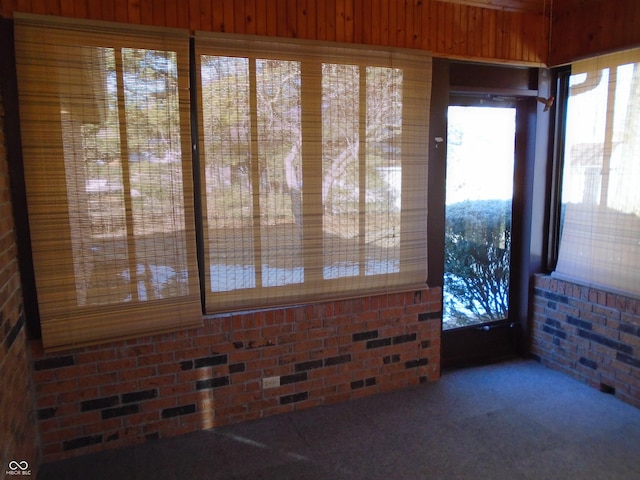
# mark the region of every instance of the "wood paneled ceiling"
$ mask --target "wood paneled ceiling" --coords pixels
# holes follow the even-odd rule
[[[596,1],[597,0],[439,0],[445,2],[469,5],[479,7],[527,13],[549,13],[553,8],[553,12],[557,12],[578,9]]]
[[[445,2],[469,5],[479,7],[495,9],[510,11],[532,13],[541,13],[549,10],[552,1],[557,2],[561,0],[440,0]]]

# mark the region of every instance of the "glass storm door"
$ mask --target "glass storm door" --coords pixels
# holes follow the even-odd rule
[[[512,201],[513,193],[515,148],[516,108],[501,106],[448,106],[448,117],[445,246],[445,268],[443,326],[444,330],[483,324],[508,319],[509,309]]]

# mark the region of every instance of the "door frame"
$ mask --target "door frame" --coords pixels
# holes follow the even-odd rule
[[[512,233],[510,306],[508,319],[501,321],[442,331],[441,368],[449,368],[496,361],[528,353],[528,329],[530,279],[533,274],[542,271],[542,259],[546,257],[546,231],[543,227],[547,214],[550,165],[548,161],[548,135],[551,115],[538,115],[543,110],[538,107],[536,97],[549,91],[549,70],[530,67],[516,67],[434,59],[430,133],[431,139],[429,177],[429,287],[444,286],[444,244],[446,165],[446,142],[437,142],[437,136],[446,139],[448,106],[465,98],[470,101],[505,98],[513,99],[516,104],[516,139],[514,173],[514,192],[512,208]]]

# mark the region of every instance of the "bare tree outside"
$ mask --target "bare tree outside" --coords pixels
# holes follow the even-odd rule
[[[445,269],[443,327],[448,329],[508,318],[509,296],[515,121],[515,109],[500,107],[449,107],[447,166],[447,192],[445,234]]]
[[[314,168],[321,177],[322,250],[324,279],[394,272],[399,266],[400,211],[401,153],[398,140],[402,132],[402,72],[398,69],[326,63],[322,64],[321,94],[321,166],[308,159],[304,167],[302,155],[303,129],[303,73],[301,63],[295,61],[255,59],[255,71],[247,58],[203,56],[201,60],[207,219],[213,291],[221,291],[261,286],[276,286],[304,282],[302,168]],[[258,236],[254,229],[256,220],[261,225]],[[366,260],[362,270],[361,250]],[[362,103],[362,88],[367,92]]]

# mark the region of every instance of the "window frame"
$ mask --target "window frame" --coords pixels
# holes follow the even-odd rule
[[[48,352],[194,327],[202,324],[198,273],[195,265],[196,247],[192,200],[192,163],[187,158],[190,146],[188,74],[189,62],[189,33],[181,30],[84,21],[26,14],[15,14],[16,36],[24,35],[15,39],[16,52],[29,51],[28,41],[42,42],[41,35],[65,36],[59,47],[47,40],[52,48],[63,49],[65,44],[75,48],[108,48],[123,51],[127,49],[168,51],[175,53],[177,74],[175,115],[179,118],[181,157],[179,163],[184,228],[174,235],[176,241],[183,240],[187,265],[185,291],[151,299],[146,292],[139,298],[115,302],[83,305],[73,293],[57,286],[56,278],[65,279],[68,285],[76,283],[72,250],[72,226],[64,222],[73,208],[68,197],[66,167],[61,100],[52,96],[50,118],[34,113],[33,103],[23,99],[20,128],[23,148],[30,146],[31,151],[22,150],[24,173],[20,179],[26,192],[21,202],[29,220],[30,238],[28,242],[29,258],[33,260],[33,290],[38,297],[37,328],[29,327],[42,339],[44,347]],[[26,54],[21,58],[17,55],[13,66],[17,80],[20,73],[33,75],[31,68],[40,68],[42,64],[33,63]],[[44,82],[36,83],[36,95],[58,95],[61,99],[66,86],[46,76],[53,87],[44,87]],[[128,122],[124,108],[124,85],[119,84],[117,96],[119,127]],[[54,130],[41,128],[49,133],[50,149],[44,149],[34,126],[46,121]],[[130,267],[137,269],[140,262],[149,268],[147,257],[139,257],[132,249],[128,252]],[[70,245],[63,255],[43,249],[44,242],[54,244],[57,237],[60,245]],[[127,221],[126,243],[138,242],[139,234],[134,233],[131,222]],[[57,218],[46,206],[50,192],[55,193]],[[126,160],[122,161],[121,173],[125,187],[129,152],[125,147],[120,156],[127,152]],[[129,278],[130,287],[139,293],[140,283]],[[57,186],[44,172],[57,172]],[[52,59],[51,70],[62,73],[61,66]],[[50,167],[40,150],[55,159]],[[66,31],[78,36],[75,42],[69,43]],[[58,262],[59,266],[54,275],[45,272]],[[120,142],[126,142],[127,131],[119,131]],[[32,119],[31,130],[24,128],[30,114]],[[50,236],[47,231],[61,231],[61,236]],[[124,198],[125,210],[132,207]],[[73,71],[80,71],[78,65],[72,65]],[[24,95],[28,91],[26,87],[19,94]],[[39,242],[40,247],[34,248],[34,242]],[[38,274],[41,284],[38,292]],[[47,168],[39,170],[38,164]],[[131,317],[139,320],[131,323]]]
[[[431,66],[431,55],[425,52],[413,52],[381,48],[371,51],[364,46],[296,40],[285,40],[269,37],[196,32],[195,70],[198,90],[202,89],[200,56],[213,51],[217,56],[247,58],[249,62],[249,75],[256,75],[255,63],[257,59],[295,61],[301,64],[301,77],[305,80],[307,71],[319,68],[321,64],[331,62],[358,66],[361,72],[368,67],[393,67],[401,64],[409,74],[407,83],[420,81],[419,71],[430,78]],[[204,232],[205,313],[212,314],[231,311],[273,307],[339,298],[355,297],[390,291],[423,288],[427,280],[427,241],[416,249],[422,249],[425,260],[422,279],[402,285],[387,284],[357,291],[349,290],[356,276],[333,279],[317,279],[322,269],[322,258],[311,260],[316,263],[311,267],[317,277],[310,282],[305,281],[301,293],[271,301],[268,293],[258,301],[255,297],[256,288],[237,290],[239,297],[253,295],[251,305],[241,299],[237,302],[227,302],[223,305],[215,300],[225,296],[212,293],[208,278],[209,266],[206,236]],[[303,194],[303,214],[311,218],[318,217],[317,212],[322,205],[322,198],[317,198],[322,189],[321,176],[305,167],[305,159],[322,159],[322,134],[311,130],[304,116],[322,117],[320,99],[310,100],[301,93],[302,113],[302,185],[312,185]],[[413,223],[420,224],[426,238],[427,232],[427,200],[429,113],[430,87],[417,96],[425,98],[426,107],[421,114],[421,136],[416,130],[417,126],[403,120],[403,134],[416,140],[412,146],[416,151],[422,151],[425,161],[421,167],[422,175],[407,175],[403,167],[402,183],[411,185],[408,189],[421,189],[423,193],[421,204],[422,212],[420,219],[413,212],[417,207],[409,202],[409,208],[405,209],[404,205],[401,213],[403,226]],[[204,138],[203,107],[200,103],[198,110],[198,148],[201,153],[205,151]],[[205,175],[201,168],[205,161],[203,153],[201,157],[200,190],[204,196],[207,190]],[[426,61],[429,65],[421,70],[410,62]],[[327,285],[327,293],[316,293],[318,284]],[[206,202],[204,197],[201,201],[203,210],[202,219],[206,222]],[[286,287],[266,287],[277,295],[277,290],[286,291]],[[309,229],[322,230],[322,219]],[[409,104],[407,111],[419,110],[415,104]],[[366,121],[366,113],[360,108],[360,119]],[[400,259],[400,265],[410,265],[407,259]],[[349,59],[347,64],[344,57],[350,54],[358,54]],[[321,86],[315,85],[315,92],[321,92]],[[360,85],[367,77],[360,74]],[[313,92],[314,87],[307,87],[306,93]],[[361,146],[367,140],[360,137]],[[417,242],[415,238],[409,236],[409,241]],[[421,178],[422,185],[414,186]],[[197,100],[202,101],[201,90]],[[250,107],[253,118],[257,115]],[[400,274],[390,273],[387,278]],[[413,159],[411,153],[406,157]],[[360,103],[364,97],[362,92]]]
[[[568,127],[568,108],[570,93],[570,78],[575,74],[587,74],[585,81],[587,87],[597,88],[600,84],[592,84],[588,73],[601,73],[608,69],[606,84],[608,91],[605,108],[606,116],[603,128],[601,177],[609,178],[611,170],[610,162],[614,152],[615,144],[612,137],[616,131],[614,119],[618,84],[617,77],[617,70],[624,65],[635,64],[635,69],[640,68],[640,48],[627,48],[615,52],[602,54],[580,60],[559,70],[558,90],[560,99],[564,99],[561,104],[563,118],[557,129],[560,132],[556,138],[556,156],[554,162],[552,201],[550,215],[557,223],[549,223],[549,260],[548,267],[552,276],[560,280],[565,280],[586,286],[636,298],[639,291],[631,286],[636,280],[621,276],[620,271],[628,267],[626,261],[617,260],[619,270],[602,268],[606,262],[597,255],[597,260],[589,262],[578,262],[574,260],[574,268],[579,267],[584,269],[575,276],[567,270],[567,263],[571,263],[571,259],[566,256],[559,272],[557,267],[560,260],[561,246],[560,236],[563,229],[563,219],[566,214],[563,208],[563,184],[566,174],[566,134]],[[601,203],[604,197],[606,207],[601,213],[594,209],[589,211],[591,226],[599,226],[601,235],[592,233],[589,237],[576,234],[581,238],[589,238],[589,242],[595,242],[594,238],[603,238],[604,224],[608,225],[607,232],[621,224],[608,222],[611,217],[605,212],[609,209],[607,198],[613,195],[606,195],[611,185],[600,180],[600,198],[598,205],[602,207]],[[587,270],[600,268],[598,274]],[[608,250],[600,248],[599,253]],[[608,282],[603,276],[609,276]],[[592,244],[588,248],[594,248]]]
[[[571,74],[571,66],[565,66],[553,70],[553,75],[555,87],[555,105],[554,116],[550,125],[550,129],[552,141],[551,147],[551,164],[548,233],[546,263],[545,268],[548,273],[554,270],[558,259],[561,217],[563,171],[564,165],[565,134],[567,115],[567,107],[569,92],[569,78]]]
[[[10,178],[16,186],[13,190],[15,198],[13,202],[16,219],[23,219],[18,235],[23,288],[27,293],[24,300],[30,297],[34,300],[25,306],[25,314],[30,337],[35,339],[42,338],[40,311],[38,307],[36,283],[34,272],[28,218],[27,195],[24,185],[22,150],[20,139],[20,123],[17,100],[13,106],[5,100],[6,115],[9,119],[6,124],[15,127],[18,147],[9,152],[9,157],[17,173]],[[189,156],[195,189],[193,209],[195,225],[195,242],[198,258],[197,274],[201,281],[205,269],[204,254],[204,241],[202,237],[202,206],[197,192],[201,187],[202,181],[199,165],[202,160],[201,145],[199,141],[199,122],[195,121],[201,112],[199,108],[194,110],[200,85],[197,81],[199,72],[196,67],[195,38],[191,35],[188,48],[189,76],[191,84],[189,101],[191,106],[189,112],[191,123],[190,132],[185,132],[191,139],[190,145],[191,155],[183,150],[183,157]],[[427,230],[427,207],[428,163],[428,144],[430,112],[428,108],[424,113],[425,123],[421,125],[424,142],[418,146],[425,152],[425,164],[421,167],[424,174],[421,178],[410,177],[410,181],[419,182],[425,191],[424,202],[420,207],[422,213],[420,220],[424,225],[425,237]],[[364,45],[343,45],[325,41],[324,46],[333,49],[347,48],[353,51],[383,56],[393,54],[399,56],[421,57],[431,61],[431,56],[426,52],[411,52],[398,49],[387,49],[376,47],[375,51]],[[276,306],[281,306],[333,299],[365,296],[382,291],[378,288],[372,291],[361,291],[344,295],[315,296],[311,298],[301,299],[297,298],[287,302],[279,302]],[[14,83],[13,91],[18,92],[16,58],[7,57],[3,63],[3,70],[9,72],[8,83]],[[384,289],[385,292],[400,291],[417,288],[424,288],[427,279],[428,265],[424,265],[424,281],[413,284]],[[71,20],[80,28],[90,28],[92,25],[109,30],[113,24],[106,22],[94,22],[78,20]],[[82,342],[83,345],[104,343],[122,338],[133,338],[143,334],[139,333],[116,338],[111,336],[98,338],[89,342]],[[2,35],[2,41],[10,46],[10,51],[14,51],[13,21],[1,20],[11,27],[9,35]],[[200,281],[201,316],[205,314],[204,283]],[[422,248],[426,252],[430,246],[426,239]],[[430,90],[421,94],[430,101]],[[269,37],[265,37],[271,43],[282,41]],[[346,285],[350,282],[348,278],[337,281]],[[28,17],[51,18],[37,15],[24,15]],[[283,44],[292,44],[291,40],[282,40]],[[165,29],[150,27],[160,33]],[[259,309],[264,307],[257,305],[248,309]],[[11,91],[11,84],[7,90],[3,88],[3,92]],[[74,349],[79,344],[68,347]],[[131,48],[143,48],[138,45]],[[429,62],[429,74],[432,69]],[[177,330],[173,328],[161,331]],[[120,310],[120,305],[113,309]]]

